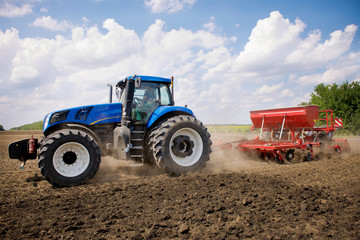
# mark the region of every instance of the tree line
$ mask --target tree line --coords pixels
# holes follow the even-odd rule
[[[314,91],[311,95],[311,98],[309,102],[303,102],[299,105],[306,105],[313,104],[319,106],[320,110],[332,109],[334,117],[342,118],[343,122],[344,128],[345,133],[360,134],[360,83],[357,81],[350,82],[346,81],[340,85],[336,84],[330,84],[326,85],[323,83],[319,84],[314,87]]]

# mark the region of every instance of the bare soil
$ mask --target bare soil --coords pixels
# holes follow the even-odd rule
[[[171,177],[147,166],[138,167],[110,158],[103,158],[98,174],[86,185],[68,188],[54,188],[41,176],[36,160],[27,162],[24,170],[19,170],[20,162],[8,158],[7,147],[10,142],[33,136],[41,138],[41,132],[19,131],[6,131],[0,133],[0,239],[184,239],[340,239],[360,239],[360,137],[348,137],[353,153],[335,155],[330,159],[325,158],[314,161],[280,165],[272,162],[266,162],[255,159],[247,159],[236,152],[214,152],[206,168],[202,172],[179,177]],[[213,142],[231,141],[244,137],[239,134],[217,133],[212,136]]]

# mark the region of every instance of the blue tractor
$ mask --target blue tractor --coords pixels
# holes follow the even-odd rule
[[[119,81],[116,86],[116,94],[119,99],[119,103],[112,103],[112,88],[110,84],[110,103],[78,107],[49,113],[44,120],[43,131],[44,137],[39,141],[33,138],[11,143],[9,147],[9,158],[18,159],[24,162],[30,159],[38,159],[42,175],[52,184],[60,187],[77,185],[85,183],[97,173],[102,156],[112,156],[118,159],[131,160],[145,164],[156,165],[167,173],[173,175],[180,175],[199,170],[204,168],[211,152],[211,144],[210,135],[204,125],[196,118],[191,110],[185,107],[174,106],[173,79],[148,76],[134,76]]]

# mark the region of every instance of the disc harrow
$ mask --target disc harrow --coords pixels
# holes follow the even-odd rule
[[[225,150],[236,149],[251,156],[256,155],[263,159],[269,159],[274,160],[279,163],[284,163],[285,161],[296,162],[306,160],[310,161],[314,159],[314,147],[319,151],[320,155],[326,154],[329,158],[333,153],[350,152],[350,146],[346,139],[333,139],[334,131],[343,127],[342,118],[333,118],[333,110],[319,110],[319,107],[314,105],[296,107],[250,111],[250,117],[253,124],[252,129],[261,132],[258,136],[251,140],[226,143],[221,145],[221,150]]]

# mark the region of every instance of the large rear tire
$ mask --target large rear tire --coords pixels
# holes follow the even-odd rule
[[[210,135],[207,130],[201,122],[192,116],[180,115],[171,118],[161,124],[154,137],[153,152],[155,161],[158,166],[166,172],[172,175],[180,175],[200,170],[205,167],[211,152],[211,144]]]
[[[87,180],[93,177],[99,168],[99,165],[101,161],[101,155],[99,147],[95,140],[88,134],[80,130],[73,130],[65,129],[63,130],[57,131],[51,134],[42,140],[39,151],[39,165],[42,175],[53,185],[59,187],[66,187],[76,185],[85,184]]]
[[[145,143],[144,150],[145,148],[144,155],[144,163],[149,165],[152,166],[156,165],[156,162],[154,158],[154,152],[153,152],[155,141],[155,137],[158,131],[158,126],[156,126],[150,130],[145,139]],[[161,125],[161,123],[158,124]]]

